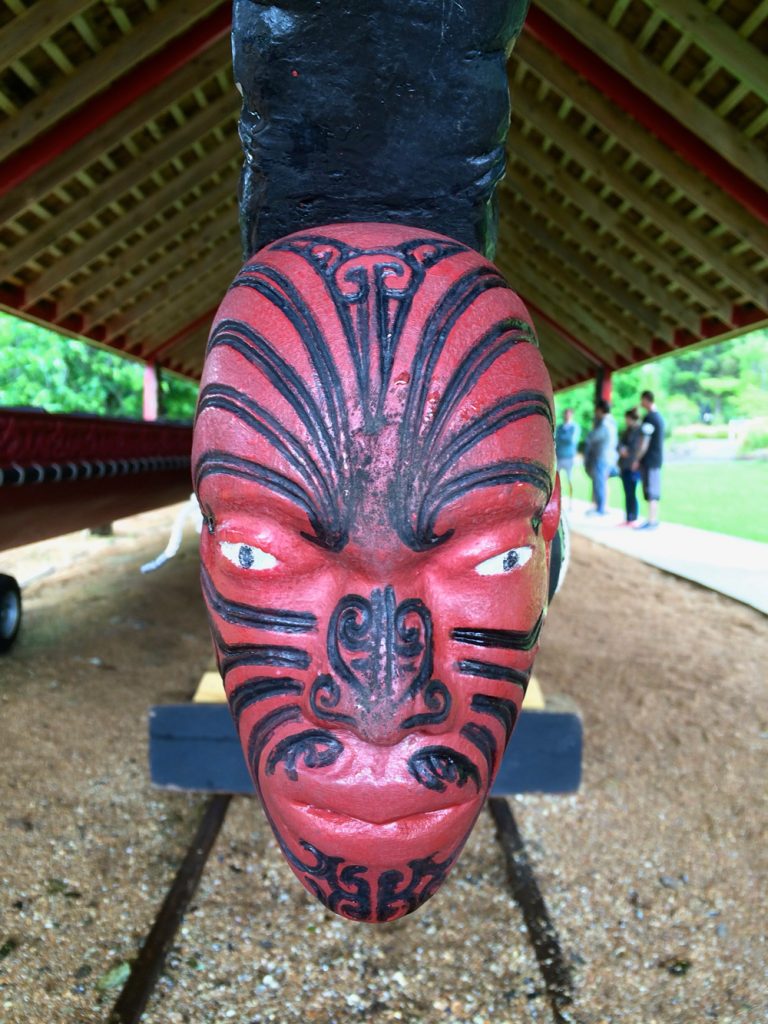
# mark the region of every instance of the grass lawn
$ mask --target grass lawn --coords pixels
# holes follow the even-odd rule
[[[660,518],[667,521],[768,543],[768,462],[762,460],[690,463],[667,463],[662,470],[662,499],[660,505]],[[586,500],[591,499],[591,483],[580,465],[574,468],[574,496]],[[609,506],[624,510],[623,488],[619,477],[609,480]],[[645,503],[641,500],[641,519],[645,511]]]

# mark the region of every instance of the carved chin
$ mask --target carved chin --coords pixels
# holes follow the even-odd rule
[[[302,884],[334,912],[351,919],[374,922],[391,920],[413,911],[437,891],[451,869],[469,835],[483,803],[484,793],[447,806],[433,793],[434,808],[408,813],[408,807],[393,811],[376,794],[359,785],[356,789],[355,815],[339,809],[294,799],[277,791],[266,781],[260,794],[283,853]]]
[[[357,921],[383,922],[403,916],[415,910],[439,889],[456,860],[472,828],[479,809],[469,806],[448,808],[386,823],[373,823],[343,816],[321,808],[288,804],[275,809],[284,822],[282,830],[275,820],[273,826],[284,854],[297,877],[306,889],[337,914]]]

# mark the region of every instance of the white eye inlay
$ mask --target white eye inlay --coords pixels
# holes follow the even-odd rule
[[[488,558],[475,567],[475,571],[480,575],[486,576],[502,574],[520,568],[526,564],[531,557],[533,549],[531,546],[521,546]]]
[[[249,570],[264,570],[274,568],[277,564],[277,560],[274,556],[258,547],[244,543],[237,543],[222,541],[219,546],[224,557],[237,567]]]

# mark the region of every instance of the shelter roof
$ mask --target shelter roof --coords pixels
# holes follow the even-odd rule
[[[591,378],[598,368],[617,369],[707,338],[725,337],[768,320],[768,0],[535,0],[508,66],[513,107],[508,170],[500,195],[501,223],[497,262],[531,309],[556,388]],[[199,376],[212,313],[240,262],[236,195],[240,158],[237,123],[240,102],[231,78],[229,38],[231,3],[210,0],[0,0],[0,306],[192,377]]]

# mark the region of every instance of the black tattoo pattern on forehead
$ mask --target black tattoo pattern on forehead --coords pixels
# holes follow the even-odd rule
[[[301,426],[302,437],[280,420],[275,413],[231,385],[210,383],[201,392],[197,416],[209,409],[223,410],[271,445],[285,464],[285,473],[244,457],[213,449],[203,453],[195,468],[195,489],[210,475],[227,474],[265,486],[293,502],[306,513],[313,532],[305,536],[329,550],[340,551],[347,543],[361,503],[370,483],[371,439],[386,426],[386,407],[396,353],[420,288],[431,266],[467,249],[460,244],[424,237],[396,246],[364,250],[321,235],[308,234],[275,243],[270,249],[289,252],[307,261],[331,300],[353,369],[355,394],[349,394],[322,326],[296,286],[284,273],[259,261],[244,266],[231,288],[251,288],[272,304],[295,330],[318,386],[312,389],[293,365],[254,326],[231,319],[222,319],[209,339],[208,353],[222,346],[237,352],[261,374],[265,385],[285,402]],[[468,422],[458,419],[461,403],[499,358],[520,343],[537,344],[533,329],[523,320],[507,316],[491,326],[462,355],[434,409],[428,408],[436,370],[452,329],[487,290],[508,287],[502,276],[490,265],[469,269],[453,283],[427,316],[410,366],[387,502],[392,527],[405,545],[416,551],[426,550],[451,536],[435,534],[435,524],[442,509],[471,490],[521,482],[534,486],[549,500],[552,484],[549,467],[530,459],[506,460],[467,470],[457,468],[462,458],[484,440],[511,423],[530,416],[542,416],[553,430],[552,411],[546,393],[525,389],[505,397]],[[352,404],[361,406],[362,424],[354,432],[351,423]]]

